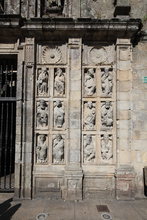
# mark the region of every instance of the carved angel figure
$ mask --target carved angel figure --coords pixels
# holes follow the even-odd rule
[[[85,114],[84,121],[84,128],[88,129],[86,130],[90,130],[94,129],[96,122],[96,113],[95,104],[93,102],[89,101],[88,103],[87,101],[87,107],[85,108],[85,112],[84,116]]]
[[[84,142],[84,160],[88,162],[94,161],[95,157],[95,151],[93,142],[92,137],[92,135],[86,135]]]
[[[112,148],[112,139],[108,134],[104,134],[102,137],[101,144],[101,155],[103,160],[109,160],[113,157]]]
[[[55,95],[64,95],[65,93],[65,77],[63,72],[61,68],[57,68],[55,74],[54,86],[55,90]]]
[[[56,135],[54,140],[53,141],[53,161],[54,163],[58,163],[63,162],[64,158],[64,141],[63,137],[59,134],[57,135]]]
[[[89,68],[85,74],[85,94],[89,96],[91,96],[95,94],[96,92],[96,84],[95,73],[93,68],[90,68],[90,70]]]
[[[103,73],[102,72],[101,81],[102,93],[107,96],[113,95],[112,94],[112,90],[113,84],[112,80],[113,80],[111,73],[110,74],[109,69],[105,69]]]
[[[106,128],[111,128],[113,125],[113,110],[112,105],[110,101],[107,101],[102,104],[101,113],[101,118],[102,126]]]
[[[38,126],[45,127],[48,125],[48,107],[45,101],[44,100],[40,100],[39,104],[38,102],[37,111],[37,115],[36,113],[37,119],[37,128]]]
[[[48,162],[47,161],[47,147],[48,149],[46,142],[46,135],[42,134],[43,135],[39,135],[39,138],[37,147],[36,151],[37,157],[37,162],[42,163]]]
[[[58,128],[62,128],[65,121],[65,113],[64,109],[63,104],[60,100],[57,100],[54,104],[54,127]]]

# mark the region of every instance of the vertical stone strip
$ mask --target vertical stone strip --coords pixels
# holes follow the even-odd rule
[[[80,14],[81,8],[80,10],[81,6],[81,0],[76,0],[72,1],[72,17],[75,18],[80,18]]]
[[[34,89],[34,58],[35,60],[34,53],[34,38],[26,38],[25,53],[25,61],[26,61],[24,69],[24,86],[23,113],[23,127],[22,148],[22,182],[22,187],[21,185],[22,191],[22,195],[20,196],[27,198],[31,198],[32,178],[32,162],[33,134],[33,109]]]
[[[117,198],[120,199],[127,198],[125,197],[131,198],[133,197],[133,193],[134,171],[132,166],[131,165],[131,135],[132,137],[131,130],[131,114],[132,108],[131,104],[132,98],[131,94],[132,92],[132,46],[129,39],[118,39],[117,42],[117,159],[116,184],[116,188]]]
[[[69,86],[70,90],[69,99],[69,119],[68,117],[69,124],[68,129],[69,127],[69,133],[68,154],[68,164],[65,173],[65,186],[64,195],[65,199],[69,199],[73,200],[78,199],[82,199],[82,172],[80,164],[81,160],[81,94],[82,90],[81,85],[81,44],[82,44],[81,39],[76,38],[78,39],[69,39],[69,68],[70,66],[69,75]]]

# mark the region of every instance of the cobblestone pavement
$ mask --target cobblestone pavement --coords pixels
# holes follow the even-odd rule
[[[147,220],[147,199],[142,200],[128,201],[104,200],[86,200],[78,202],[79,201],[74,201],[52,200],[45,200],[41,199],[35,200],[24,200],[14,201],[10,196],[8,197],[3,196],[3,198],[0,198],[0,220],[10,220],[8,219],[17,220],[36,220],[38,215],[38,220],[96,220],[103,220],[107,219],[118,220]],[[103,211],[104,212],[99,212],[96,205],[106,205],[108,208],[107,212]],[[40,213],[44,213],[46,218],[38,214]]]

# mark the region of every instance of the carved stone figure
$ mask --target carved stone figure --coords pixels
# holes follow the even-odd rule
[[[89,68],[85,74],[85,95],[91,96],[95,94],[96,92],[96,84],[95,73],[93,68],[90,68],[90,70]]]
[[[96,114],[95,103],[90,101],[84,104],[86,105],[86,106],[84,114],[84,128],[88,130],[93,130],[95,128],[96,120]]]
[[[112,103],[109,101],[107,101],[103,103],[101,109],[101,118],[102,126],[105,128],[111,128],[113,125],[113,112]]]
[[[47,147],[48,149],[46,142],[46,135],[42,134],[40,136],[39,134],[38,140],[39,138],[37,147],[36,149],[37,159],[38,164],[39,163],[43,163],[47,162]]]
[[[85,136],[84,145],[84,161],[89,162],[93,162],[95,158],[95,151],[93,142],[92,135],[87,135]]]
[[[104,134],[102,137],[101,142],[101,156],[103,160],[109,160],[113,157],[112,148],[112,135],[111,138],[108,134]]]
[[[48,107],[47,103],[43,100],[40,100],[40,101],[37,106],[37,115],[36,113],[37,119],[37,127],[46,127],[48,124]]]
[[[62,128],[64,124],[65,120],[65,113],[64,109],[63,104],[60,100],[56,100],[58,101],[54,102],[54,127],[57,128]]]
[[[47,0],[47,6],[50,8],[57,7],[61,7],[61,0]]]
[[[59,134],[57,135],[56,135],[53,141],[53,163],[60,163],[64,161],[64,141],[63,137]]]
[[[65,77],[62,69],[61,68],[57,68],[55,74],[54,85],[55,91],[55,95],[60,95],[61,96],[65,94]]]
[[[112,90],[113,84],[112,80],[113,80],[112,76],[109,70],[110,69],[104,69],[104,71],[101,76],[101,86],[103,95],[107,96],[111,96],[112,94]]]
[[[48,70],[46,69],[47,70],[38,69],[38,77],[37,82],[38,94],[41,95],[46,95],[48,91]]]

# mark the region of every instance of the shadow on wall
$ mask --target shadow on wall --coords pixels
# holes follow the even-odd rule
[[[18,204],[13,206],[11,205],[12,199],[13,198],[9,199],[4,202],[0,204],[0,220],[10,220],[11,218],[19,208],[20,208],[21,204]]]

